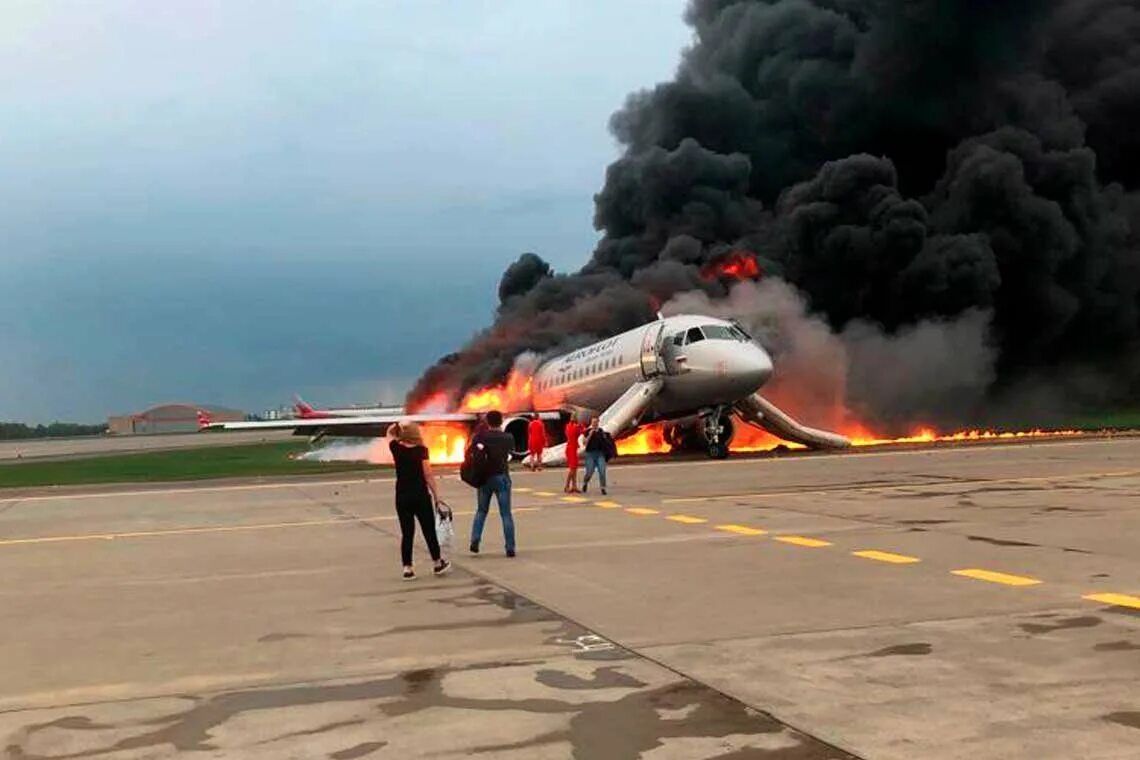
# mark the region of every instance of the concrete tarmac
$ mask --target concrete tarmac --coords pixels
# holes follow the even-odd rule
[[[732,758],[985,760],[1070,758],[1136,760],[1140,749],[1140,439],[1122,439],[791,458],[610,467],[610,494],[568,498],[561,493],[561,471],[514,477],[519,557],[503,557],[498,518],[490,517],[480,556],[466,554],[472,492],[450,475],[444,488],[459,522],[454,572],[435,579],[417,538],[418,580],[401,582],[390,479],[346,479],[336,482],[197,486],[0,499],[0,749],[6,758],[154,758],[180,755],[237,758]]]

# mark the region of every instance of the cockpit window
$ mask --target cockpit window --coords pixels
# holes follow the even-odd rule
[[[685,334],[686,333],[682,332],[677,334],[673,337],[673,344],[676,346],[682,346],[684,342]]]
[[[702,327],[703,332],[706,338],[710,339],[729,340],[735,340],[735,337],[729,328],[721,325],[707,325]]]
[[[698,342],[704,339],[704,336],[700,327],[693,327],[688,330],[687,335],[686,344],[692,344]]]

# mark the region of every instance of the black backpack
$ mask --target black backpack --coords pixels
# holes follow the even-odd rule
[[[475,488],[479,488],[489,480],[490,456],[486,446],[481,442],[476,441],[468,448],[460,468],[460,477],[463,482]]]
[[[603,452],[605,460],[610,461],[618,455],[616,444],[612,436],[607,432],[603,430],[601,433],[603,437]]]

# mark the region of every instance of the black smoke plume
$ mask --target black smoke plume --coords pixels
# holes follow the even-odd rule
[[[503,378],[518,352],[562,349],[640,324],[676,294],[697,291],[714,300],[727,296],[726,284],[700,278],[701,267],[735,249],[755,252],[765,276],[787,280],[838,336],[852,325],[917,341],[921,324],[981,313],[989,315],[987,343],[997,350],[989,397],[999,400],[1044,376],[1077,376],[1101,398],[1137,393],[1135,362],[1121,363],[1140,343],[1140,1],[1126,0],[692,0],[684,16],[695,32],[673,80],[630,96],[609,126],[625,148],[596,197],[595,226],[604,233],[590,261],[576,274],[554,274],[539,257],[527,253],[504,274],[496,320],[459,352],[429,370],[409,395],[410,404],[440,391],[453,395]]]

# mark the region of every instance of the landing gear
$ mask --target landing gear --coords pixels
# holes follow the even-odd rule
[[[707,443],[707,449],[709,457],[715,459],[726,459],[729,454],[729,444],[732,434],[731,422],[725,409],[717,408],[702,417],[701,423],[702,427],[702,436]]]

